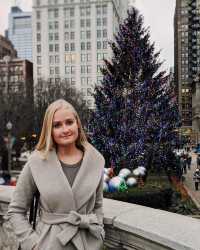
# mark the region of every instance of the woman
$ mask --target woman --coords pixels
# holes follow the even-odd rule
[[[88,143],[85,135],[78,115],[72,105],[63,100],[57,100],[47,108],[39,141],[35,150],[24,167],[19,177],[16,188],[9,206],[7,216],[11,223],[15,233],[19,240],[20,244],[22,250],[98,250],[102,248],[104,235],[102,206],[103,198],[103,178],[104,158],[92,145]],[[30,206],[31,199],[38,188],[40,195],[40,216],[35,230],[33,230],[25,215]]]

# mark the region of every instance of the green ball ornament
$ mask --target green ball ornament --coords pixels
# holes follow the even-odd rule
[[[123,182],[119,185],[119,187],[118,191],[120,192],[124,192],[128,189],[126,184],[127,183]]]

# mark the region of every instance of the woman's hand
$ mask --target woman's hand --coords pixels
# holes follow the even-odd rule
[[[37,250],[37,245],[36,245],[31,249],[33,250]]]

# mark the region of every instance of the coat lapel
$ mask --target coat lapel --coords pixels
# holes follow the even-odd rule
[[[102,175],[105,162],[103,157],[92,145],[88,143],[85,148],[85,151],[81,167],[74,181],[72,188],[72,190],[76,204],[77,210],[81,208],[90,198],[93,193],[97,191],[96,190],[99,184]]]

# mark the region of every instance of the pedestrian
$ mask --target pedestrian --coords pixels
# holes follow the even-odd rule
[[[185,155],[181,155],[180,159],[181,167],[183,171],[184,174],[187,174],[187,168]]]
[[[191,164],[192,158],[190,154],[188,152],[187,156],[187,160],[186,158],[187,164],[187,166],[190,171],[191,167]]]
[[[23,169],[19,177],[14,194],[8,208],[7,218],[13,227],[14,232],[18,239],[22,250],[46,250],[79,250],[83,249],[92,250],[98,250],[102,249],[104,236],[102,204],[103,200],[103,170],[105,161],[102,155],[88,142],[79,117],[73,106],[64,100],[58,100],[49,105],[45,114],[41,134],[36,149],[32,154]],[[38,222],[34,231],[27,220],[26,215],[33,195],[36,190],[40,192],[39,201],[39,215]]]
[[[195,183],[195,190],[198,190],[198,188],[200,180],[200,170],[197,168],[194,173],[193,175],[193,179]]]

